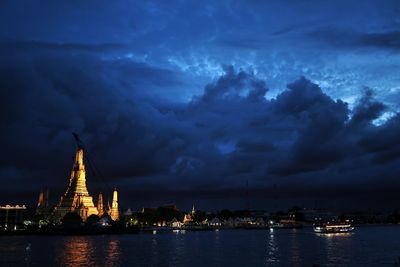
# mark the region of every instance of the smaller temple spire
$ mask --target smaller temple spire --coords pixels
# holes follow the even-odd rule
[[[44,194],[42,189],[39,194],[38,202],[37,207],[40,208],[44,206]]]
[[[192,217],[196,212],[194,204],[193,204],[191,213]]]
[[[39,194],[38,202],[37,207],[38,208],[48,208],[49,204],[48,202],[49,194],[48,190],[46,187],[45,190],[42,189]]]
[[[118,193],[116,189],[114,188],[112,201],[110,215],[113,220],[116,221],[119,219],[118,199]]]
[[[97,207],[98,211],[98,216],[100,217],[104,214],[103,199],[102,193],[100,192],[99,194]]]

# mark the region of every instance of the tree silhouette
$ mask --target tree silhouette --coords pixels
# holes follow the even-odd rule
[[[83,220],[82,219],[78,213],[74,212],[68,212],[61,220],[63,227],[68,228],[77,228],[81,226]]]

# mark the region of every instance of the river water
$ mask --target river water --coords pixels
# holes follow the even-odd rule
[[[0,236],[0,266],[131,266],[250,266],[311,266],[317,264],[324,266],[399,266],[400,254],[400,225],[382,225],[380,226],[366,226],[358,227],[354,233],[346,235],[318,235],[313,232],[311,227],[294,230],[287,229],[273,230],[229,230],[176,233],[171,232],[152,234],[115,235],[93,236]]]

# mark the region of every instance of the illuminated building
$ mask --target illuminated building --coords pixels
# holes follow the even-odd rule
[[[26,205],[17,205],[13,206],[9,205],[4,205],[6,206],[0,206],[0,229],[3,230],[17,230],[21,228],[23,224],[23,214],[26,209]]]
[[[98,211],[98,216],[100,217],[105,213],[103,205],[103,198],[102,193],[100,193],[98,199],[97,209]]]
[[[169,222],[169,226],[173,227],[174,228],[181,228],[183,224],[183,223],[179,221],[174,217],[172,220],[172,221]]]
[[[196,212],[194,204],[193,204],[192,208],[191,215],[194,216]]]
[[[47,189],[44,191],[42,190],[39,195],[37,207],[38,209],[43,208],[48,208],[48,191]]]
[[[118,194],[116,189],[114,189],[113,194],[111,209],[110,209],[109,213],[111,217],[114,221],[117,221],[119,218],[118,201]]]
[[[186,223],[184,224],[192,222],[193,220],[190,214],[185,214],[184,216],[183,223]]]
[[[207,222],[208,225],[213,227],[217,227],[222,226],[222,222],[221,220],[217,218],[213,218],[213,219]]]
[[[66,213],[71,212],[77,212],[82,218],[85,221],[87,217],[93,214],[98,215],[98,211],[97,207],[95,207],[92,196],[89,195],[86,184],[86,174],[84,162],[84,151],[82,145],[78,144],[78,149],[77,149],[68,187],[64,195],[62,196],[60,201],[55,210],[56,215],[60,218],[64,217]]]
[[[192,210],[190,214],[185,214],[184,216],[183,223],[185,223],[185,224],[193,222],[193,218],[196,212],[195,209],[194,205],[193,204]]]
[[[36,213],[38,216],[39,214],[42,221],[49,221],[52,216],[53,210],[53,208],[49,206],[49,194],[48,189],[46,189],[40,191],[37,205],[36,209]]]

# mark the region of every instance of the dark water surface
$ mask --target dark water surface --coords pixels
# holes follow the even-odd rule
[[[355,233],[348,235],[337,235],[331,236],[317,235],[308,227],[296,230],[229,230],[177,233],[172,232],[155,234],[88,236],[0,236],[0,266],[203,266],[311,266],[316,263],[322,266],[399,266],[394,263],[400,259],[400,226],[392,226],[365,226],[357,228]]]

